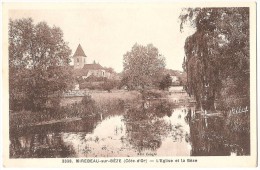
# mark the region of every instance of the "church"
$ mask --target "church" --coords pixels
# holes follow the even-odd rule
[[[84,79],[88,78],[89,76],[102,77],[110,79],[112,74],[110,70],[101,66],[100,64],[95,62],[95,61],[91,64],[87,64],[87,57],[82,48],[80,44],[79,44],[73,56],[74,66],[74,73],[77,78],[81,77]]]

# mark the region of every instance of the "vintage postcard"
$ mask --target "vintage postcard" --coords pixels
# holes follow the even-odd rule
[[[209,2],[125,3],[121,2],[99,3],[3,3],[3,91],[4,95],[2,116],[3,134],[3,167],[10,167],[128,167],[257,167],[256,70],[256,4],[253,0],[246,2]]]

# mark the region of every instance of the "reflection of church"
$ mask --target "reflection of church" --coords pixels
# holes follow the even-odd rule
[[[87,57],[84,52],[80,44],[79,44],[73,56],[74,66],[74,73],[77,77],[81,77],[84,79],[90,77],[88,76],[103,77],[110,78],[111,76],[111,72],[107,69],[103,67],[98,63],[95,62],[95,61],[91,64],[87,64],[86,59],[87,61]]]

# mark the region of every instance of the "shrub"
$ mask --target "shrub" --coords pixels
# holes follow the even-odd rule
[[[95,104],[95,101],[90,97],[92,96],[86,95],[88,96],[84,96],[82,99],[81,103],[85,106],[92,105],[90,104]]]
[[[172,79],[170,75],[168,73],[167,75],[163,77],[163,78],[159,84],[159,88],[162,90],[168,89],[171,85],[172,83]]]
[[[110,80],[106,80],[108,81],[104,81],[101,85],[102,89],[107,91],[110,92],[111,92],[111,90],[115,88],[115,86],[116,88],[118,83],[116,81]]]
[[[83,113],[84,115],[93,114],[97,114],[98,110],[97,106],[95,102],[91,97],[92,96],[87,96],[89,95],[85,96],[84,96],[81,102],[81,105],[83,105],[78,107],[81,108],[82,106]]]

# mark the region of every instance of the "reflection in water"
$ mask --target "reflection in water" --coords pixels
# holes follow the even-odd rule
[[[63,142],[61,134],[56,133],[52,133],[46,134],[47,133],[43,133],[41,134],[37,134],[19,137],[20,138],[15,138],[11,140],[11,144],[10,148],[11,150],[10,157],[17,158],[21,157],[24,158],[28,158],[37,157],[35,158],[42,157],[48,158],[61,157],[73,157],[75,153],[73,149],[68,145],[67,145]]]
[[[185,120],[189,122],[190,130],[190,141],[192,148],[191,152],[191,156],[230,156],[231,154],[240,155],[250,155],[250,145],[249,134],[243,134],[236,132],[231,132],[227,127],[225,121],[225,117],[211,116],[213,117],[204,117],[199,114],[195,114],[193,118],[191,116],[191,112],[190,110],[185,119]]]
[[[10,136],[11,136],[10,155],[12,157],[66,157],[70,157],[75,155],[74,151],[72,147],[66,143],[64,143],[63,136],[64,132],[88,133],[92,133],[95,126],[99,121],[98,117],[93,117],[92,119],[68,122],[64,123],[58,123],[47,125],[42,125],[36,126],[32,128],[24,128],[17,131],[11,131]]]
[[[244,134],[230,133],[225,127],[225,119],[220,117],[204,117],[199,113],[194,111],[194,107],[182,106],[178,106],[174,108],[167,104],[162,104],[162,101],[156,101],[153,105],[146,108],[141,107],[127,109],[124,113],[108,115],[103,115],[86,119],[63,123],[58,123],[47,125],[36,126],[32,128],[26,128],[10,131],[10,157],[14,158],[67,157],[90,157],[141,156],[177,156],[228,155],[234,154],[239,155],[248,155],[250,150],[249,146],[249,137]]]
[[[127,137],[130,143],[139,153],[139,155],[155,155],[166,156],[189,155],[190,151],[190,146],[187,140],[184,140],[185,136],[189,131],[187,123],[179,117],[184,117],[186,113],[184,108],[179,108],[171,109],[171,113],[164,110],[169,110],[167,105],[160,108],[160,110],[158,106],[162,106],[160,101],[154,108],[146,109],[148,110],[136,109],[136,108],[129,111],[124,117],[126,124],[127,133]],[[163,110],[165,112],[157,112]]]
[[[190,137],[192,147],[192,151],[191,155],[194,156],[200,156],[207,155],[209,156],[214,155],[214,156],[223,155],[221,156],[229,155],[229,151],[226,147],[225,142],[226,144],[226,140],[222,134],[224,125],[224,124],[225,123],[217,118],[201,118],[203,119],[199,119],[192,121],[190,121],[190,133],[191,139]]]

